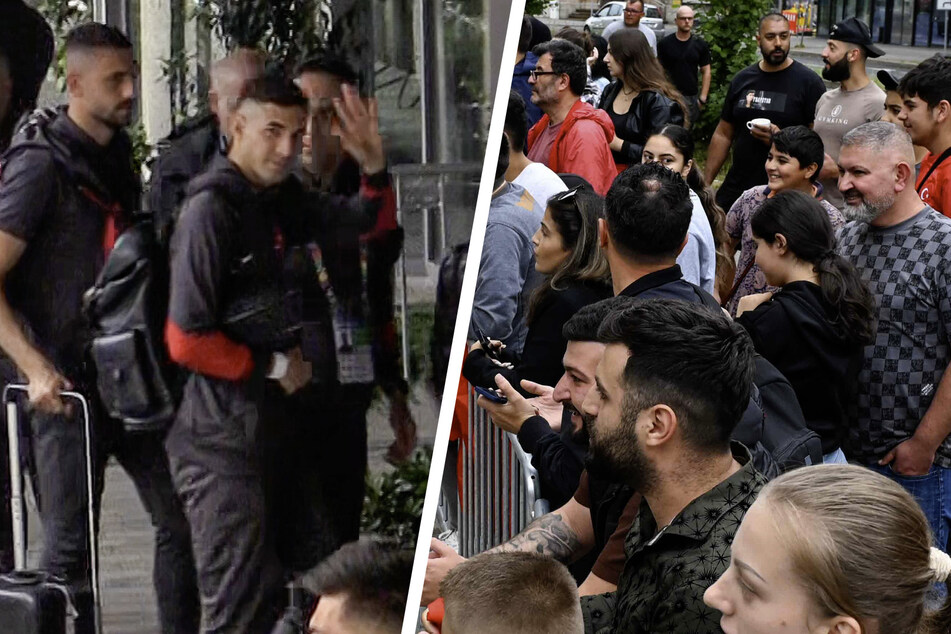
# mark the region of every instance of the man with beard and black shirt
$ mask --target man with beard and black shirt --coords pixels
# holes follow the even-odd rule
[[[298,485],[293,469],[300,453],[314,450],[297,442],[300,421],[286,414],[287,397],[311,382],[312,376],[330,386],[337,375],[326,298],[313,283],[313,267],[303,248],[308,241],[346,224],[358,232],[368,229],[377,219],[383,189],[390,185],[373,101],[367,109],[348,86],[332,104],[339,121],[341,145],[363,169],[361,195],[354,206],[323,196],[305,196],[302,183],[290,173],[300,153],[308,102],[296,86],[282,76],[265,76],[252,83],[230,119],[228,155],[216,157],[204,174],[192,181],[172,238],[170,301],[166,335],[171,358],[189,371],[180,408],[166,440],[172,472],[190,524],[202,598],[204,632],[268,633],[279,615],[284,583],[293,569],[315,563],[296,559],[336,545],[337,535],[325,526],[309,524],[296,537],[309,543],[287,543],[288,512],[322,510],[320,500],[298,499],[296,509],[287,503],[289,487]]]
[[[724,210],[729,210],[741,193],[752,187],[767,182],[765,164],[771,141],[772,133],[788,126],[801,125],[811,126],[815,117],[817,101],[825,91],[825,85],[820,77],[806,66],[789,58],[790,32],[788,21],[781,13],[769,13],[761,19],[757,39],[764,59],[739,72],[732,80],[724,102],[720,121],[711,140],[704,173],[707,183],[713,183],[733,147],[733,163],[716,196],[717,202]],[[769,119],[770,127],[747,126],[753,119]]]
[[[98,400],[95,375],[84,354],[92,336],[81,314],[83,293],[92,286],[119,232],[128,225],[139,198],[139,182],[132,170],[132,146],[123,129],[131,121],[135,75],[132,45],[120,31],[91,22],[73,29],[66,37],[66,77],[69,105],[50,118],[40,112],[23,126],[4,155],[0,199],[0,346],[29,385],[31,438],[36,470],[35,485],[46,542],[40,567],[67,580],[78,614],[76,633],[94,632],[94,608],[89,582],[89,561],[82,428],[76,411],[67,410],[59,393],[72,387],[85,394],[92,404],[97,507],[101,493],[106,462],[113,455],[130,475],[156,530],[154,579],[163,633],[197,632],[199,608],[188,526],[172,485],[160,433],[126,433],[120,422],[107,418]]]
[[[596,373],[596,388],[589,391],[582,407],[590,437],[586,463],[592,474],[625,484],[643,494],[638,514],[625,541],[626,560],[616,592],[581,598],[586,633],[719,632],[720,613],[704,605],[703,592],[729,566],[731,542],[746,512],[766,480],[754,469],[748,448],[729,440],[745,409],[754,372],[754,349],[748,334],[720,311],[675,299],[639,300],[609,316],[599,330],[599,339],[607,345]]]
[[[823,199],[842,211],[847,206],[838,188],[839,169],[837,163],[842,137],[851,130],[867,122],[880,120],[883,113],[882,104],[885,99],[885,92],[871,81],[866,72],[866,58],[878,58],[885,53],[873,44],[867,25],[856,18],[851,17],[834,25],[822,54],[824,63],[822,77],[829,81],[840,82],[840,86],[823,94],[817,103],[814,130],[822,139],[826,156],[820,176]]]

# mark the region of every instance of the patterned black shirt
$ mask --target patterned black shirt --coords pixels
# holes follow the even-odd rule
[[[951,221],[927,206],[917,215],[895,226],[880,228],[852,221],[839,232],[839,252],[857,268],[875,298],[878,322],[874,344],[866,347],[863,364],[857,378],[848,412],[849,430],[845,449],[849,458],[867,464],[874,464],[893,447],[911,437],[931,404],[951,355]],[[934,463],[942,467],[951,467],[951,440],[949,436],[938,449]]]
[[[643,502],[625,542],[626,561],[616,592],[581,598],[586,634],[720,634],[720,612],[706,606],[702,599],[704,592],[729,566],[731,545],[742,519],[767,480],[753,468],[749,451],[743,445],[734,442],[731,447],[735,458],[743,468],[692,502],[666,527],[659,531],[647,502]]]

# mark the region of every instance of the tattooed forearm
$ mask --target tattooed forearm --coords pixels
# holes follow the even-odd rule
[[[582,545],[581,541],[560,513],[554,512],[545,515],[532,523],[516,536],[510,540],[492,549],[487,552],[511,552],[516,551],[533,552],[545,555],[566,563],[570,562],[582,554],[580,550]]]

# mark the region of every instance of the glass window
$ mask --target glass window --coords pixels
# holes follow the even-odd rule
[[[610,11],[608,15],[613,16],[617,16],[622,15],[623,9],[621,4],[611,4],[610,7]]]
[[[650,6],[645,8],[645,14],[647,18],[661,18],[660,12],[655,6]]]

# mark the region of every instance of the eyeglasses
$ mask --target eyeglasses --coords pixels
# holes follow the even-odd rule
[[[645,12],[643,10],[629,9],[624,9],[624,13],[629,14],[641,14]]]
[[[530,76],[533,81],[537,81],[539,76],[548,75],[559,75],[563,73],[552,71],[539,71],[534,69],[529,72]]]

